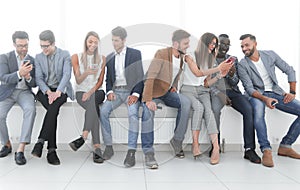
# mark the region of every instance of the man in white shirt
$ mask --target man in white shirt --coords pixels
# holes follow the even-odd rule
[[[284,112],[297,116],[296,120],[291,125],[286,135],[283,137],[278,150],[278,155],[285,156],[297,159],[300,159],[300,155],[292,149],[292,145],[298,138],[300,131],[300,101],[295,99],[296,93],[296,77],[295,72],[292,66],[290,66],[273,51],[260,51],[256,49],[257,44],[256,37],[250,34],[245,34],[240,37],[242,50],[245,56],[239,63],[238,68],[238,74],[243,84],[246,94],[249,98],[253,108],[254,118],[254,126],[256,130],[259,144],[260,144],[260,148],[263,153],[262,162],[263,166],[274,167],[270,143],[267,136],[267,129],[265,121],[265,105],[271,109],[276,108]],[[290,87],[290,92],[285,92],[278,84],[275,72],[276,67],[288,76],[288,80]]]

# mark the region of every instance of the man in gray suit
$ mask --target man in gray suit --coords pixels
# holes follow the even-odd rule
[[[238,70],[238,74],[242,82],[247,95],[250,97],[250,102],[253,108],[254,118],[254,126],[256,130],[259,144],[260,144],[260,148],[263,153],[262,162],[263,166],[274,167],[270,143],[267,136],[267,130],[265,120],[265,105],[271,109],[276,108],[284,112],[297,116],[296,120],[291,125],[287,133],[283,138],[278,149],[278,155],[290,157],[296,159],[300,159],[300,155],[292,149],[292,145],[298,138],[300,131],[300,101],[295,99],[296,93],[296,77],[294,69],[283,60],[273,51],[258,51],[256,48],[257,44],[256,37],[250,34],[245,34],[240,37],[242,50],[245,56],[239,63]],[[275,72],[276,67],[288,76],[288,80],[290,88],[289,92],[285,92],[278,84]]]
[[[31,139],[32,130],[36,113],[35,104],[35,99],[31,89],[36,86],[35,80],[34,63],[34,58],[27,54],[29,38],[27,33],[23,31],[16,31],[12,36],[13,43],[15,50],[8,53],[0,55],[0,134],[1,142],[3,146],[0,152],[0,157],[5,157],[12,152],[12,146],[9,137],[6,119],[9,111],[16,102],[19,105],[23,111],[23,120],[19,146],[15,154],[15,158],[16,164],[21,165],[27,164],[24,154],[25,145],[30,143]]]
[[[44,141],[48,141],[48,148],[47,160],[49,164],[57,165],[61,164],[56,152],[57,147],[56,142],[57,120],[59,112],[60,107],[67,101],[67,97],[70,97],[73,101],[74,97],[72,86],[70,82],[72,68],[71,65],[71,60],[69,52],[56,47],[55,44],[55,38],[53,32],[49,30],[44,30],[39,36],[42,53],[36,55],[36,82],[39,88],[37,95],[37,100],[40,101],[43,106],[47,111],[45,115],[42,127],[39,135],[38,140],[34,147],[32,151],[32,155],[37,157],[41,157]]]

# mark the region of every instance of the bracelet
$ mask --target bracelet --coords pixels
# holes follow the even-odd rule
[[[290,94],[294,94],[295,96],[296,92],[292,90],[291,90],[290,89]]]

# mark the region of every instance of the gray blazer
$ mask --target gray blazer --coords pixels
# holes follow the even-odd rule
[[[59,83],[57,90],[67,94],[70,99],[74,100],[74,94],[72,86],[70,81],[72,69],[71,62],[71,58],[69,52],[65,50],[59,49],[61,48],[56,48],[55,63],[55,70],[57,79]],[[47,57],[45,54],[41,53],[36,55],[35,59],[36,63],[36,81],[37,85],[41,91],[45,94],[47,90],[51,89],[47,86],[48,74],[48,62]]]
[[[17,71],[19,70],[16,56],[15,51],[8,52],[10,53],[0,55],[0,101],[4,100],[12,94],[16,87],[19,81],[18,74],[17,76]],[[34,59],[32,56],[28,55],[27,54],[26,59],[30,60],[30,63],[33,64],[33,68],[30,74],[32,78],[29,83],[25,80],[26,84],[30,90],[34,87],[36,86],[35,75],[35,64]]]
[[[295,71],[292,66],[290,66],[283,60],[273,51],[259,51],[260,57],[270,77],[273,82],[273,92],[277,94],[282,95],[285,93],[283,89],[278,85],[278,83],[275,72],[275,66],[277,67],[284,73],[288,76],[288,82],[295,82],[296,78]],[[238,67],[238,73],[239,77],[241,80],[247,95],[251,96],[255,90],[259,91],[261,93],[265,92],[264,91],[264,84],[262,79],[254,64],[248,57],[245,57],[239,62]]]

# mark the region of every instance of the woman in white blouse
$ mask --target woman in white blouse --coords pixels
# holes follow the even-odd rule
[[[213,148],[210,160],[210,164],[215,164],[219,163],[219,152],[218,135],[218,131],[215,120],[214,115],[212,111],[210,97],[209,88],[205,87],[204,83],[207,75],[218,73],[218,77],[220,78],[226,74],[228,70],[231,66],[231,63],[222,63],[220,67],[212,68],[212,66],[215,60],[215,51],[218,44],[218,39],[214,34],[210,33],[206,33],[201,36],[197,48],[192,56],[188,55],[185,56],[184,59],[188,64],[184,64],[184,69],[182,81],[181,93],[189,97],[192,102],[192,116],[191,125],[193,141],[192,148],[192,152],[195,159],[199,157],[202,154],[200,150],[199,141],[199,137],[201,125],[206,128],[212,142]],[[193,61],[196,60],[196,63]]]
[[[102,152],[100,148],[100,133],[99,129],[100,125],[99,120],[99,105],[104,101],[105,97],[105,93],[102,89],[103,80],[104,80],[106,60],[104,56],[100,54],[100,38],[96,32],[90,31],[86,36],[84,43],[84,52],[72,55],[72,62],[73,70],[76,82],[76,99],[79,105],[85,109],[85,117],[82,135],[77,139],[69,143],[70,147],[75,151],[79,149],[84,143],[88,136],[89,132],[91,132],[92,138],[92,142],[94,147],[93,156],[93,161],[96,163],[103,163],[104,159],[103,160]]]

